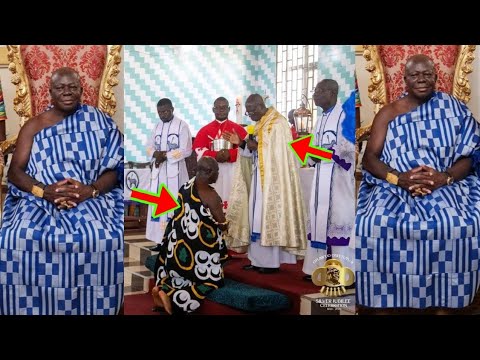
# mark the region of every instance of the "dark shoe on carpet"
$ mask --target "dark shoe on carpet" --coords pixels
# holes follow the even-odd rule
[[[250,264],[251,265],[246,265],[242,267],[244,271],[245,270],[255,270],[259,269],[257,267]]]
[[[155,252],[159,252],[162,248],[160,244],[158,244],[155,246],[150,248],[151,251]]]
[[[272,268],[260,267],[259,269],[258,267],[258,272],[264,274],[269,274],[279,272],[279,268]]]
[[[303,280],[310,282],[312,281],[312,279],[311,275],[305,275],[304,277],[303,275]]]

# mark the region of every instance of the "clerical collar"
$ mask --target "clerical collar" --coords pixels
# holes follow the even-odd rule
[[[219,123],[220,124],[221,124],[225,123],[228,119],[229,118],[226,119],[222,121],[221,121],[217,119],[214,120]]]
[[[334,104],[333,106],[325,111],[324,111],[322,115],[325,115],[331,112],[335,106]]]

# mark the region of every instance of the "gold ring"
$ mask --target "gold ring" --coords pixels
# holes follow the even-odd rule
[[[67,201],[63,201],[62,203],[61,201],[61,205],[67,207],[68,207],[68,205]]]

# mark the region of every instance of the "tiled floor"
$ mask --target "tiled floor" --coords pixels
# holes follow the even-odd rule
[[[125,295],[143,294],[149,291],[149,282],[153,277],[152,272],[145,267],[145,259],[154,253],[149,249],[157,244],[146,239],[144,232],[130,232],[125,234],[125,256],[124,260],[125,272]],[[480,290],[472,303],[472,305],[467,308],[455,310],[450,313],[460,315],[480,315]],[[387,313],[389,314],[412,315],[419,314],[423,315],[428,314],[436,314],[438,310],[434,309],[419,310],[409,309],[395,309]],[[377,310],[366,308],[360,308],[359,314],[364,315],[371,315],[381,313]]]
[[[145,267],[145,259],[154,253],[149,249],[157,244],[146,239],[145,238],[145,234],[139,233],[125,234],[124,280],[125,282],[125,295],[139,294],[148,292],[149,282],[153,276],[152,272]]]

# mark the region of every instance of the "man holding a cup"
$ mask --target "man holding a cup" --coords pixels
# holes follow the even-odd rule
[[[226,132],[235,132],[243,141],[247,136],[247,132],[242,126],[228,119],[230,109],[228,100],[224,97],[220,97],[215,100],[212,110],[215,115],[215,119],[211,122],[200,129],[195,139],[192,147],[197,155],[197,160],[204,156],[209,156],[215,158],[219,166],[219,173],[218,180],[212,185],[220,196],[223,202],[223,208],[226,213],[228,206],[229,195],[233,178],[233,167],[237,159],[238,151],[238,145],[234,145],[221,136]]]

